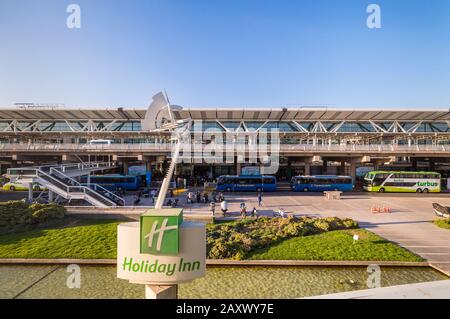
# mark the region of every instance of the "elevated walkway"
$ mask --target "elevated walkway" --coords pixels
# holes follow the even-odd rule
[[[88,175],[93,172],[102,171],[108,169],[114,168],[116,164],[110,163],[98,162],[92,163],[84,163],[42,166],[7,169],[7,176],[12,179],[19,179],[23,182],[33,183],[37,183],[48,189],[50,193],[54,193],[65,199],[70,200],[78,199],[84,200],[97,207],[115,207],[124,205],[124,200],[112,192],[97,184],[81,184],[73,177]]]

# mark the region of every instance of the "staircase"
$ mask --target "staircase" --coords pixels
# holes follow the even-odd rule
[[[81,184],[72,177],[86,175],[92,172],[111,168],[115,167],[109,163],[83,163],[81,164],[76,164],[56,165],[35,167],[31,167],[15,169],[8,169],[8,176],[11,178],[18,178],[28,180],[31,182],[37,182],[49,190],[68,200],[77,199],[82,199],[97,207],[107,207],[124,206],[124,199],[120,197],[108,190],[97,184]]]

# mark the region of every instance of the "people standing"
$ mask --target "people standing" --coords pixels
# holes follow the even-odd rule
[[[197,201],[197,203],[200,203],[201,201],[201,196],[199,191],[196,191],[195,193],[195,197]]]
[[[256,207],[254,207],[251,213],[251,217],[253,218],[257,218],[257,216],[258,216]]]
[[[241,208],[240,214],[242,218],[246,218],[246,207],[244,202],[243,201],[240,205],[240,210]]]
[[[188,192],[187,200],[188,204],[192,204],[194,199],[194,196],[192,192]]]
[[[262,193],[263,192],[259,191],[257,197],[258,203],[258,205],[260,208],[263,204],[262,199]]]
[[[153,188],[150,192],[151,196],[150,194],[152,201],[153,206],[155,203],[156,192]]]
[[[139,204],[141,200],[140,198],[140,194],[139,193],[135,195],[134,200],[133,206],[137,206]]]
[[[224,199],[221,203],[221,211],[222,211],[224,218],[228,210],[228,204],[226,200]]]
[[[213,200],[210,204],[210,209],[212,213],[213,218],[215,214],[215,203]]]

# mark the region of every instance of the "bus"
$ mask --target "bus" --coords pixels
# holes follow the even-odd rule
[[[97,139],[95,140],[91,140],[89,141],[89,145],[110,145],[112,144],[112,140],[101,139]]]
[[[291,190],[294,191],[310,192],[335,191],[352,191],[354,186],[352,177],[348,176],[324,175],[318,175],[316,176],[297,176],[292,178],[291,183]]]
[[[368,173],[367,173],[364,179],[364,190],[371,192],[378,192],[382,193],[387,192],[414,192],[418,193],[441,192],[441,176],[439,173],[431,172],[417,172],[395,171],[373,171]]]
[[[231,176],[228,175],[224,176],[220,176],[217,181],[216,190],[229,192],[236,191],[263,191],[267,192],[276,191],[277,187],[277,179],[273,176],[266,176],[262,175],[258,176]]]
[[[140,180],[139,176],[110,175],[91,175],[90,178],[90,183],[99,185],[110,191],[115,191],[120,189],[123,190],[135,190],[139,189],[140,185]],[[87,183],[87,176],[81,176],[81,183]]]

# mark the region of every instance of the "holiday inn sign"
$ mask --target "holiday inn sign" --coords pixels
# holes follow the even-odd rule
[[[183,221],[182,210],[178,209],[165,209],[157,216],[147,213],[140,216],[140,252],[150,254],[159,254],[176,255],[179,251],[179,228]]]
[[[183,209],[150,209],[140,217],[140,222],[121,223],[118,228],[117,276],[122,279],[126,279],[133,283],[139,283],[149,285],[171,285],[192,280],[204,276],[205,272],[206,250],[206,239],[205,224],[199,223],[187,222],[183,220]]]

